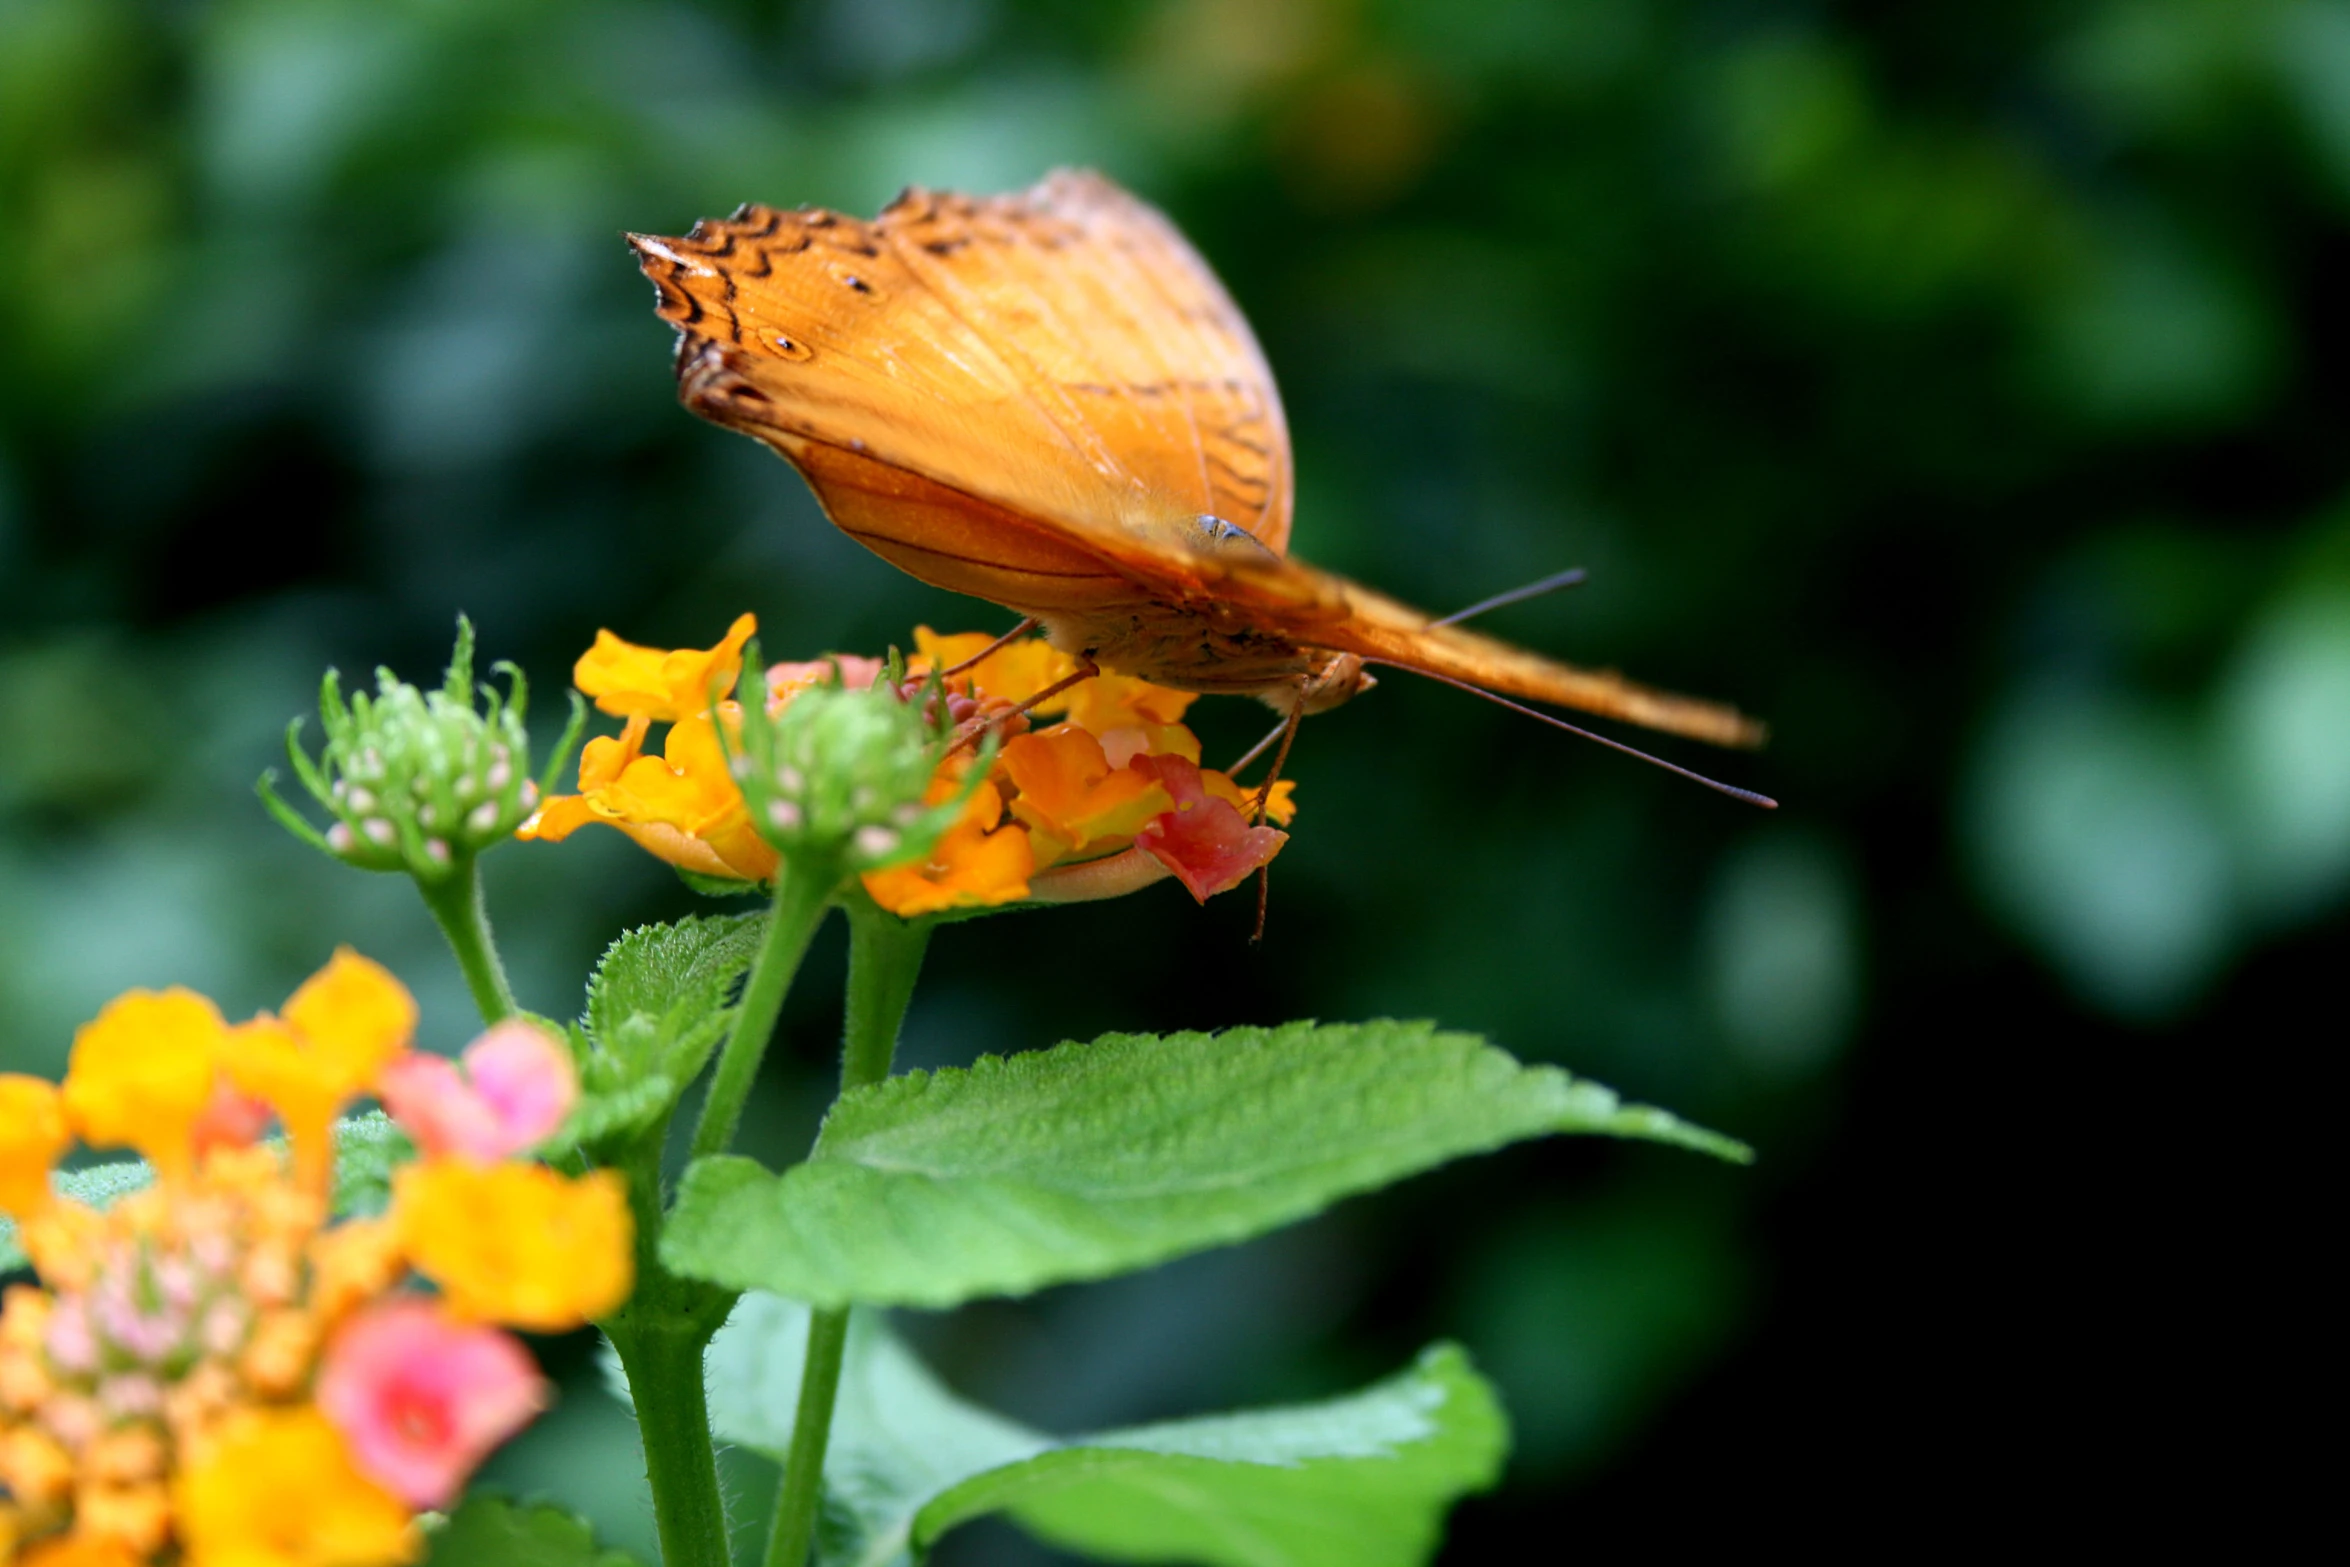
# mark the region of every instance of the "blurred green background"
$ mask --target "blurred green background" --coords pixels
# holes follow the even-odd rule
[[[1578,1539],[1818,1536],[1845,1496],[1943,1495],[1964,1476],[2053,1477],[2204,1380],[2193,1350],[2257,1315],[2274,1271],[2241,1227],[2293,1189],[2302,1043],[2337,1041],[2350,860],[2350,312],[2350,5],[2336,0],[1924,0],[1899,7],[1761,0],[243,0],[0,0],[0,1059],[54,1072],[75,1025],[123,986],[184,981],[248,1012],[350,940],[407,976],[443,1049],[468,1032],[458,975],[406,885],[330,866],[270,826],[248,792],[325,665],[436,676],[458,610],[533,676],[550,735],[570,661],[601,625],[648,643],[705,643],[750,607],[777,657],[906,641],[910,625],[999,629],[1008,617],[908,581],[829,530],[788,468],[673,405],[666,333],[618,238],[761,201],[872,211],[905,183],[1004,190],[1063,162],[1098,165],[1167,209],[1229,281],[1281,376],[1300,456],[1299,553],[1441,610],[1572,564],[1591,585],[1491,617],[1499,634],[1747,707],[1776,727],[1761,757],[1673,756],[1786,800],[1769,818],[1440,688],[1402,679],[1307,728],[1292,762],[1305,810],[1256,949],[1245,896],[1199,911],[1170,886],[1117,905],[952,928],[937,942],[905,1057],[928,1066],[1100,1032],[1387,1014],[1436,1016],[1754,1140],[1764,1160],[1743,1174],[1650,1148],[1534,1146],[1451,1170],[1271,1239],[1126,1279],[911,1324],[961,1389],[1061,1429],[1341,1390],[1452,1334],[1501,1382],[1520,1435],[1507,1487],[1461,1509],[1451,1560],[1492,1561],[1529,1521],[1571,1520]],[[561,1012],[614,931],[698,901],[613,834],[492,858],[491,897],[526,1003]],[[568,1397],[500,1471],[583,1506],[619,1544],[650,1548],[632,1427],[567,1341]],[[837,931],[795,997],[754,1131],[781,1158],[811,1130],[837,1025]],[[1006,1530],[978,1529],[942,1554],[951,1563],[1050,1561]],[[1261,709],[1203,703],[1211,754],[1255,738]],[[770,1481],[741,1462],[746,1516]]]

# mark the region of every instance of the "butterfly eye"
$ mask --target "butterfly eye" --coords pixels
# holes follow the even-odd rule
[[[1212,550],[1223,551],[1239,546],[1250,553],[1275,554],[1254,535],[1233,523],[1213,514],[1201,513],[1191,520],[1197,542]]]

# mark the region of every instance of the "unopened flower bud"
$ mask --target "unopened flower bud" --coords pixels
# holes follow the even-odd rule
[[[264,801],[289,829],[337,858],[366,870],[401,871],[431,881],[510,836],[539,803],[541,784],[528,774],[527,687],[521,672],[509,663],[497,666],[509,678],[507,691],[473,683],[473,628],[460,616],[457,642],[442,687],[425,692],[380,669],[375,693],[355,692],[347,702],[331,669],[322,683],[320,715],[327,734],[323,752],[314,760],[299,744],[300,719],[288,731],[288,757],[306,789],[335,818],[323,835],[277,798],[267,775],[260,786]],[[585,713],[575,697],[572,723],[548,763],[550,775],[568,753]]]
[[[939,761],[939,738],[914,708],[887,688],[853,690],[823,683],[797,691],[771,718],[764,699],[744,702],[740,783],[762,835],[787,858],[812,852],[837,857],[845,869],[861,873],[923,854],[954,821],[963,803],[960,797],[929,805]]]

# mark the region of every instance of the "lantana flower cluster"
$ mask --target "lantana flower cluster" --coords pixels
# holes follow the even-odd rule
[[[473,1468],[545,1406],[548,1386],[509,1327],[562,1331],[616,1310],[633,1285],[632,1223],[620,1176],[604,1171],[573,1179],[517,1157],[558,1130],[578,1094],[569,1048],[531,1023],[503,1023],[474,1042],[460,1064],[409,1049],[417,1014],[411,995],[381,966],[343,949],[278,1011],[231,1026],[207,998],[185,989],[127,992],[77,1032],[63,1084],[0,1074],[0,1202],[41,1282],[10,1287],[0,1308],[0,1562],[25,1567],[360,1567],[413,1561],[423,1548],[416,1513],[450,1506]],[[332,1222],[336,1116],[365,1094],[377,1096],[418,1149],[395,1173],[386,1212]],[[76,1141],[140,1153],[154,1180],[102,1210],[57,1193],[51,1171]]]
[[[1295,808],[1293,784],[1278,783],[1257,822],[1257,791],[1200,764],[1200,742],[1181,720],[1195,696],[1128,677],[1100,673],[1022,710],[1082,667],[1040,637],[1012,641],[981,657],[994,640],[984,633],[941,635],[921,626],[894,693],[906,703],[944,702],[942,734],[922,808],[964,799],[960,817],[917,858],[862,873],[863,888],[879,906],[905,917],[1024,901],[1065,902],[1115,896],[1173,875],[1199,900],[1239,885],[1281,851]],[[604,630],[574,668],[575,685],[601,710],[625,720],[620,735],[589,740],[580,757],[578,794],[550,799],[518,835],[556,842],[590,822],[615,826],[656,856],[694,875],[724,882],[767,883],[780,871],[781,853],[746,803],[730,762],[741,755],[742,708],[731,698],[756,621],[745,613],[713,648],[675,651],[636,646]],[[885,681],[883,660],[837,654],[816,662],[776,664],[766,671],[767,712],[779,716],[799,695],[823,685],[863,691]],[[1001,739],[983,778],[973,780],[982,733]],[[648,746],[654,724],[669,725],[657,755]]]

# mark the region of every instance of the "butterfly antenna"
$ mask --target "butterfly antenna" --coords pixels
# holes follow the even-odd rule
[[[1433,628],[1460,623],[1499,608],[1583,583],[1589,574],[1579,566],[1488,598],[1430,623]]]
[[[1550,726],[1581,737],[1694,782],[1716,792],[1763,809],[1778,809],[1778,802],[1768,796],[1721,782],[1616,740],[1503,697],[1460,679],[1405,664],[1366,659],[1364,663],[1403,670],[1456,688]]]
[[[1036,617],[1028,617],[989,644],[978,653],[941,672],[941,679],[951,679],[971,669],[1009,644],[1036,629],[1041,623]]]

